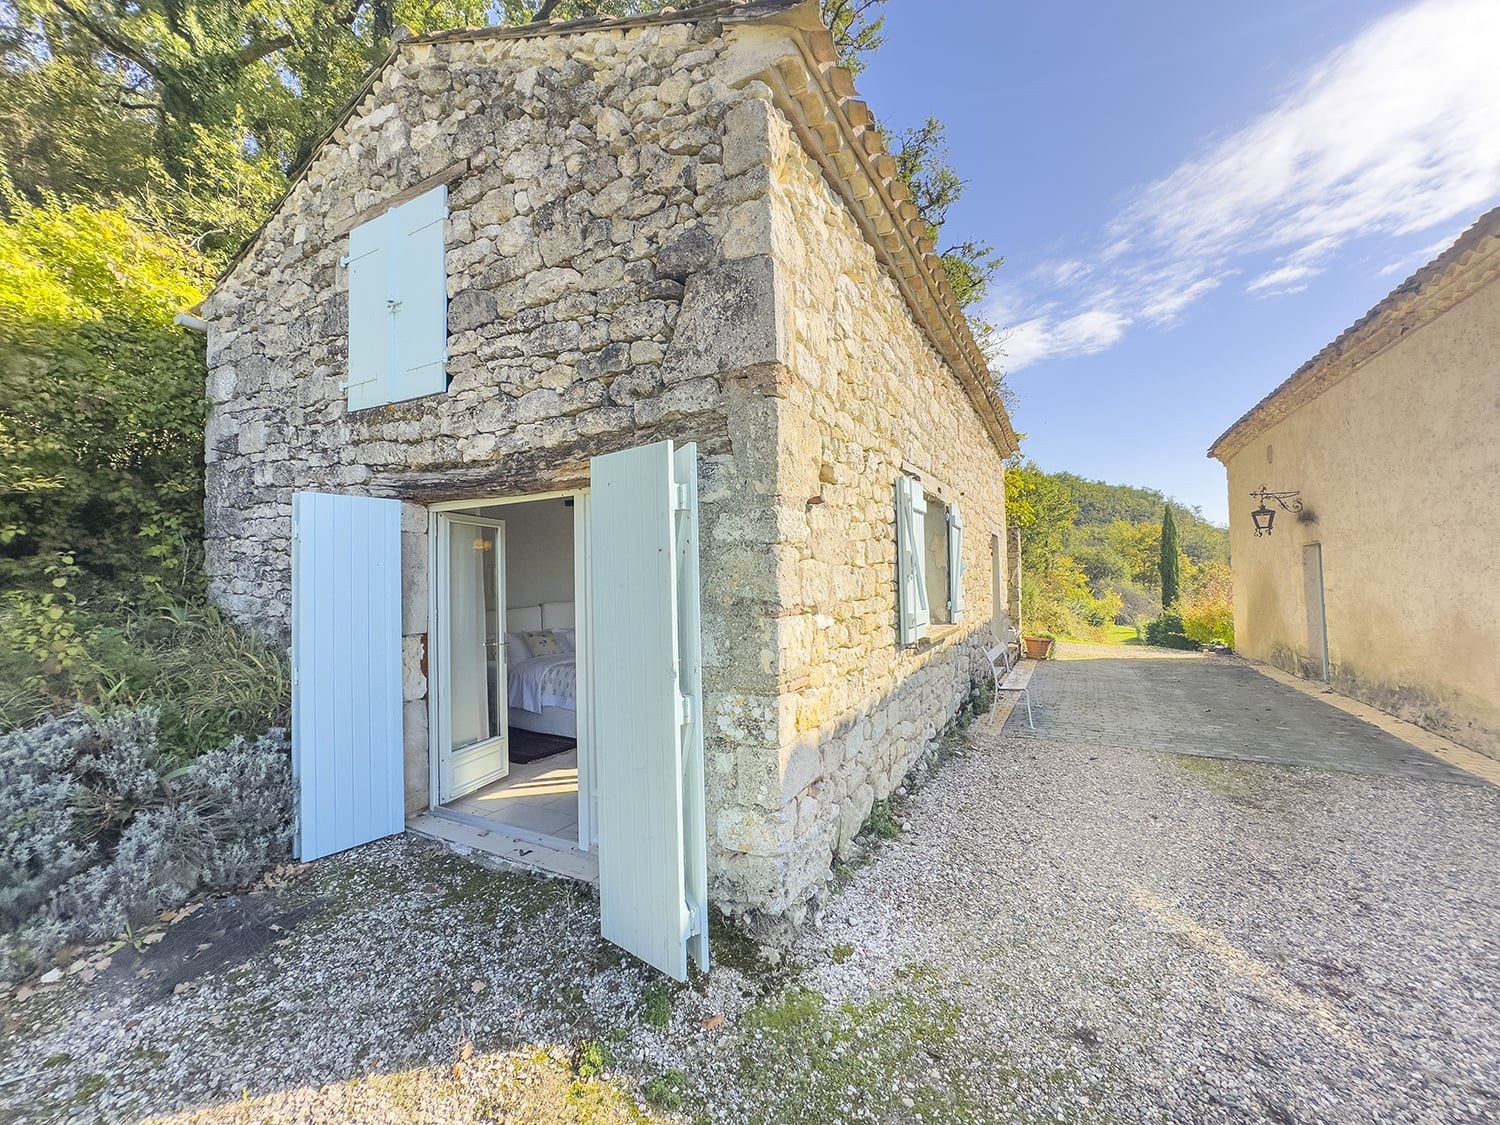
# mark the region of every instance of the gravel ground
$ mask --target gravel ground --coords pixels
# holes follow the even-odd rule
[[[60,982],[0,999],[0,1121],[710,1121],[770,1123],[857,1121],[1475,1122],[1500,1120],[1500,790],[1070,745],[990,733],[983,719],[970,746],[953,754],[895,811],[908,827],[874,846],[869,863],[840,871],[841,894],[773,967],[733,935],[719,935],[710,978],[673,987],[597,938],[597,899],[587,887],[487,869],[412,838],[385,841],[276,879],[277,885],[164,925],[159,943],[115,955],[102,971],[88,958]]]

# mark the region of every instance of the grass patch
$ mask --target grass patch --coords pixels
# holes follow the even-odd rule
[[[253,736],[290,723],[290,675],[285,653],[225,618],[217,609],[201,602],[186,602],[155,610],[79,606],[76,623],[82,651],[64,667],[47,667],[19,645],[14,610],[0,611],[0,731],[27,727],[80,703],[108,712],[148,704],[160,709],[159,741],[171,762],[181,765],[238,735]]]
[[[749,1119],[759,1125],[811,1125],[833,1120],[889,1119],[893,1110],[901,1121],[984,1121],[980,1108],[968,1095],[962,1073],[977,1060],[952,1049],[961,1014],[927,978],[908,975],[897,982],[897,992],[862,1005],[830,1006],[822,995],[800,986],[750,1008],[741,1022],[748,1034],[740,1077],[754,1109]],[[910,1107],[898,1100],[900,1090],[909,1090]]]

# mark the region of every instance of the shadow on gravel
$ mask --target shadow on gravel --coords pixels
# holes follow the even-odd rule
[[[288,934],[306,919],[317,915],[329,902],[324,896],[288,908],[278,895],[248,894],[206,901],[198,911],[168,927],[161,940],[138,951],[127,945],[113,955],[109,967],[100,975],[99,982],[112,989],[135,988],[144,1002],[160,999],[206,975],[245,962]]]

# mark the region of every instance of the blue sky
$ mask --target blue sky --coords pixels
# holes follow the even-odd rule
[[[1006,257],[988,304],[992,321],[1011,330],[1001,365],[1021,401],[1014,418],[1026,454],[1047,469],[1160,489],[1223,523],[1228,511],[1223,470],[1204,451],[1231,423],[1500,199],[1500,63],[1500,0],[1268,0],[1232,5],[1176,0],[1002,4],[971,0],[890,0],[884,45],[858,84],[883,123],[899,129],[933,115],[946,122],[952,160],[971,188],[949,216],[945,237],[983,237]]]

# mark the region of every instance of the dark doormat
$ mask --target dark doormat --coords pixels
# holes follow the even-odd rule
[[[577,745],[576,738],[529,731],[513,727],[509,731],[509,758],[512,763],[529,763],[574,749]]]

